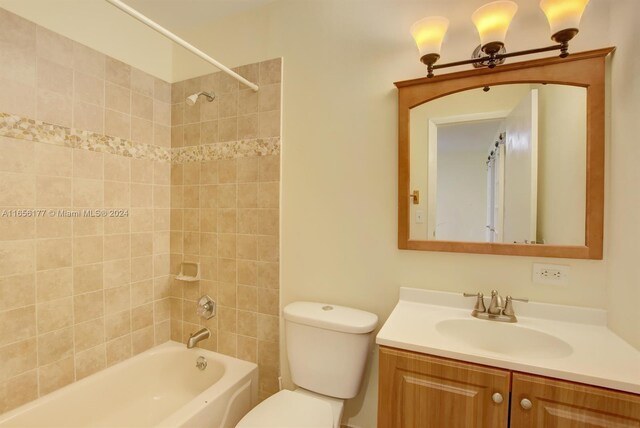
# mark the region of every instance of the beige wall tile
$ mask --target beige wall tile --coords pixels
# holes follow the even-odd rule
[[[106,368],[106,352],[105,345],[103,344],[82,352],[75,355],[75,372],[76,380],[80,380],[105,368]]]
[[[20,274],[31,273],[35,270],[35,243],[32,241],[0,241],[0,276],[8,276]]]
[[[200,184],[216,184],[218,181],[218,161],[210,161],[208,162],[203,162],[199,163],[200,167]]]
[[[153,274],[153,260],[152,256],[146,256],[142,257],[138,257],[131,260],[131,282],[137,282],[145,280],[152,278]]]
[[[95,76],[101,79],[105,79],[105,55],[99,52],[78,43],[75,43],[73,47],[73,68],[78,71]]]
[[[183,130],[184,134],[183,137],[183,146],[195,146],[201,144],[201,126],[199,122],[195,124],[184,125]]]
[[[158,124],[154,122],[154,145],[162,147],[167,147],[167,148],[171,147],[171,127]]]
[[[104,80],[95,76],[76,71],[74,74],[74,100],[103,107],[105,103],[105,84]]]
[[[36,176],[36,205],[39,207],[68,207],[72,205],[72,182],[70,178],[43,176]]]
[[[73,95],[73,71],[71,68],[46,60],[42,58],[38,58],[37,65],[37,85],[38,91],[45,90],[59,94],[66,98],[71,98]]]
[[[261,216],[264,210],[261,210],[248,208],[246,209],[238,209],[238,233],[243,234],[254,234],[258,233],[258,223],[261,219]]]
[[[278,236],[279,232],[279,209],[260,209],[260,214],[258,218],[258,233],[262,235],[267,235]]]
[[[129,310],[131,305],[130,302],[130,286],[128,285],[115,288],[105,289],[104,293],[105,299],[105,315],[111,315],[124,310]]]
[[[103,275],[104,287],[105,289],[121,287],[130,283],[131,277],[131,261],[128,259],[123,259],[119,260],[106,261],[103,265]]]
[[[218,120],[214,120],[201,123],[201,127],[200,144],[212,144],[218,142],[218,135],[219,133]]]
[[[108,154],[104,154],[104,176],[105,180],[120,181],[128,182],[130,179],[130,159],[126,157]]]
[[[259,65],[259,85],[267,85],[275,83],[280,83],[281,79],[282,69],[281,70],[282,60],[279,58],[261,62]]]
[[[0,173],[0,206],[25,207],[32,207],[35,202],[35,176],[24,174],[4,173]]]
[[[121,312],[116,313],[105,317],[105,336],[107,341],[126,335],[130,334],[131,330],[131,311],[127,309]]]
[[[259,116],[257,113],[255,114],[246,115],[238,117],[238,140],[251,139],[258,138],[259,134]]]
[[[73,219],[69,217],[52,216],[48,213],[45,217],[40,216],[36,218],[36,234],[37,238],[54,238],[71,237],[72,233]]]
[[[218,138],[219,142],[226,142],[233,141],[237,140],[238,136],[238,124],[237,117],[232,117],[224,118],[218,120]]]
[[[80,323],[74,325],[74,336],[75,352],[78,353],[102,344],[105,342],[105,321],[103,317]]]
[[[102,263],[96,263],[87,265],[74,267],[73,272],[73,294],[81,294],[101,290],[103,287],[103,267]]]
[[[279,182],[265,182],[258,184],[258,207],[263,208],[279,208]]]
[[[153,100],[151,97],[136,93],[133,93],[131,99],[131,114],[136,117],[145,119],[151,121],[154,119],[153,112]]]
[[[171,125],[175,126],[184,125],[184,112],[185,104],[183,103],[171,104]]]
[[[265,138],[268,137],[276,137],[280,136],[280,111],[271,111],[267,112],[261,112],[259,120],[260,122],[259,137]]]
[[[0,110],[4,112],[15,114],[25,117],[36,117],[36,91],[35,87],[11,80],[0,78]]]
[[[171,103],[175,104],[176,103],[184,102],[185,97],[185,84],[184,80],[179,82],[173,83],[171,86]]]
[[[281,84],[273,84],[271,85],[265,85],[261,86],[258,94],[259,100],[259,111],[262,112],[276,110],[280,110],[281,102]]]
[[[238,185],[238,202],[237,204],[239,208],[256,208],[258,205],[258,183],[243,183]]]
[[[152,191],[153,187],[152,185],[134,183],[131,186],[131,207],[151,207],[153,204],[153,195]]]
[[[245,336],[253,337],[257,337],[258,333],[258,314],[254,312],[239,310],[238,313],[238,334]]]
[[[272,315],[278,315],[278,304],[279,294],[277,289],[270,289],[258,287],[258,312],[263,314]]]
[[[127,64],[109,57],[106,57],[105,67],[105,77],[107,81],[111,82],[126,88],[130,88],[131,84],[131,67]]]
[[[218,93],[224,93],[236,91],[239,89],[239,84],[237,80],[230,76],[224,73],[216,73],[219,80],[218,87]]]
[[[167,82],[161,80],[157,78],[154,78],[154,99],[167,103],[171,103],[171,85]]]
[[[37,54],[39,58],[43,58],[50,61],[54,61],[65,66],[72,63],[73,59],[74,43],[73,41],[59,34],[39,26],[38,25],[36,33],[36,38]]]
[[[172,126],[171,112],[171,104],[155,100],[154,99],[153,106],[153,118],[154,122],[164,126]]]
[[[103,258],[105,262],[107,261],[119,259],[129,259],[131,255],[130,234],[117,234],[115,235],[108,235],[104,236],[104,253]]]
[[[25,274],[23,275],[19,275],[0,278],[0,311],[4,311],[34,304],[36,303],[35,282],[35,274]]]
[[[93,209],[102,207],[104,203],[104,183],[102,180],[80,179],[74,179],[73,186],[73,206],[77,208],[84,208]]]
[[[171,340],[171,320],[166,320],[161,322],[154,324],[154,343],[156,346]]]
[[[148,327],[153,325],[153,303],[148,303],[143,305],[135,307],[131,311],[131,327],[132,331],[138,330],[143,328]]]
[[[130,184],[126,182],[108,181],[104,181],[104,207],[121,208],[126,208],[130,206]]]
[[[239,335],[237,338],[237,357],[243,360],[253,362],[257,362],[257,339],[249,337],[241,336]]]
[[[237,116],[238,112],[238,91],[226,93],[221,94],[217,97],[218,101],[218,118],[224,118]]]
[[[135,117],[131,117],[131,137],[132,141],[145,144],[153,144],[153,122]]]
[[[255,312],[257,311],[257,287],[251,286],[238,285],[238,309]]]
[[[37,94],[36,113],[35,118],[42,121],[49,123],[68,127],[72,127],[72,101],[71,97],[67,97],[59,93],[50,91],[43,89],[38,89]]]
[[[40,143],[35,143],[34,149],[35,159],[35,171],[37,174],[53,176],[64,176],[68,177],[72,175],[72,157],[73,149],[70,148]]]
[[[162,321],[168,320],[170,316],[170,302],[168,298],[160,300],[154,301],[154,322],[158,323]]]
[[[104,108],[92,104],[81,102],[76,102],[74,106],[73,127],[77,129],[90,131],[101,134],[104,133]]]
[[[218,336],[218,352],[229,356],[236,357],[237,355],[237,335],[234,333],[219,331]]]
[[[40,367],[38,373],[39,394],[44,395],[61,388],[73,382],[75,373],[74,364],[74,358],[71,356],[69,357],[46,366]]]
[[[73,149],[73,176],[77,178],[94,179],[101,179],[104,177],[103,172],[103,164],[104,156],[102,153],[80,149]]]
[[[76,237],[73,239],[73,243],[74,265],[81,265],[99,263],[103,261],[103,244],[104,240],[103,236],[87,236],[85,237]]]
[[[102,234],[104,231],[104,219],[95,217],[79,217],[73,219],[73,233],[75,237],[81,236],[96,235]]]
[[[105,85],[105,108],[116,111],[127,115],[131,113],[132,98],[130,89],[107,82]]]
[[[153,284],[151,280],[147,280],[134,283],[131,286],[131,306],[139,308],[153,301]],[[141,309],[137,309],[140,311]]]
[[[38,385],[37,370],[32,370],[9,379],[5,384],[0,384],[0,411],[4,412],[15,408],[37,398],[38,396]]]
[[[3,23],[2,33],[0,33],[0,39],[3,40],[3,48],[0,52],[0,76],[13,80],[32,85],[34,84],[36,52],[36,26],[31,22],[25,20],[9,12],[3,11],[0,17]]]
[[[104,305],[103,290],[74,296],[74,319],[75,323],[79,323],[101,317],[104,315]]]
[[[258,236],[256,240],[257,240],[257,259],[261,261],[270,262],[277,262],[279,259],[279,253],[278,238],[275,236]],[[270,276],[266,272],[262,272],[259,268],[259,282],[261,276],[265,275],[265,278]],[[270,283],[273,279],[269,278]]]
[[[183,124],[192,124],[200,122],[201,114],[201,107],[204,102],[199,100],[196,104],[191,106],[185,104],[183,111]]]
[[[37,350],[35,337],[30,339],[14,343],[0,348],[0,361],[2,361],[2,365],[0,365],[0,382],[4,382],[8,379],[33,369],[37,368]]]
[[[25,173],[30,173],[34,172],[34,166],[33,162],[34,152],[34,143],[32,142],[4,137],[0,137],[0,171],[4,172]]]
[[[4,216],[0,215],[0,240],[16,240],[33,239],[36,235],[36,222],[34,217],[15,217],[7,215]],[[9,212],[13,210],[12,208],[8,208],[0,208],[0,213]]]
[[[256,92],[252,90],[240,90],[238,94],[238,115],[244,115],[258,112],[258,107],[259,93],[263,90],[260,87],[260,92]]]
[[[60,269],[50,270],[37,272],[36,278],[37,300],[39,302],[45,302],[73,295],[72,268],[65,268]]]
[[[259,340],[273,342],[279,342],[279,317],[274,315],[258,314],[257,331],[258,336],[257,336]]]
[[[72,260],[72,240],[68,238],[62,239],[46,239],[38,240],[36,246],[36,270],[44,270],[61,268],[71,266]]]
[[[105,109],[105,134],[129,140],[131,136],[131,116],[109,109]]]
[[[132,91],[136,92],[149,97],[153,97],[154,93],[154,77],[136,68],[131,68],[131,87]]]
[[[7,311],[0,312],[0,346],[33,337],[36,333],[36,321],[35,306],[27,306]]]
[[[38,335],[38,362],[39,366],[44,366],[69,357],[73,355],[73,328],[70,327],[44,334]]]
[[[131,349],[131,335],[127,335],[106,343],[106,351],[107,365],[108,367],[130,358],[132,354]]]
[[[154,346],[154,326],[150,326],[148,327],[134,331],[131,336],[132,346],[132,354],[136,355],[149,349]]]
[[[73,324],[73,302],[71,297],[67,297],[65,298],[37,304],[37,330],[39,335],[64,328],[69,327]]]
[[[136,183],[153,183],[153,179],[154,171],[153,161],[144,159],[131,159],[131,182]]]
[[[255,235],[237,235],[237,249],[236,253],[235,258],[239,259],[252,260],[257,260],[257,240]]]

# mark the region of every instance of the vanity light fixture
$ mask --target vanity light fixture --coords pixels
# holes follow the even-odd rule
[[[434,70],[450,67],[471,64],[475,67],[485,67],[493,68],[504,62],[506,58],[558,50],[562,59],[569,55],[568,44],[578,33],[580,20],[589,0],[541,0],[540,5],[548,20],[551,30],[551,39],[558,44],[550,46],[508,53],[505,49],[506,34],[510,24],[518,8],[515,2],[507,0],[500,0],[486,4],[475,11],[472,16],[472,20],[476,27],[480,37],[481,43],[474,52],[471,59],[443,64],[436,64],[440,57],[442,43],[449,25],[449,20],[444,17],[437,16],[424,18],[416,22],[411,28],[411,33],[419,49],[421,62],[427,66],[427,77],[434,78]]]

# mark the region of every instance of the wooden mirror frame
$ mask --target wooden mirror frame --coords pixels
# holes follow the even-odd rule
[[[399,175],[398,186],[398,248],[414,250],[528,256],[601,260],[603,255],[604,191],[605,115],[605,58],[616,48],[605,48],[596,50],[572,54],[566,58],[552,57],[505,65],[492,69],[485,68],[399,82],[394,83],[398,90]],[[583,87],[587,90],[587,138],[585,246],[519,244],[416,240],[410,240],[410,109],[426,102],[448,95],[481,87],[521,83],[545,83],[569,85]]]

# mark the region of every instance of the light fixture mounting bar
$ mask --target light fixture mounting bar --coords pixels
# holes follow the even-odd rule
[[[560,50],[561,52],[560,57],[564,58],[564,57],[568,56],[568,43],[560,43],[560,44],[539,48],[531,49],[508,53],[488,55],[482,57],[442,64],[426,64],[428,69],[428,78],[434,77],[433,70],[441,69],[458,66],[488,62],[489,64],[488,68],[494,68],[497,61],[508,58],[545,52]]]

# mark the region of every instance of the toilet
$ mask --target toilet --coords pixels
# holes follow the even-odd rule
[[[355,397],[359,392],[370,348],[372,344],[372,333],[376,326],[378,319],[375,314],[351,308],[314,302],[294,302],[284,307],[284,316],[287,351],[292,381],[298,387],[294,391],[282,390],[261,403],[244,416],[235,428],[339,428],[343,411],[344,400]]]

